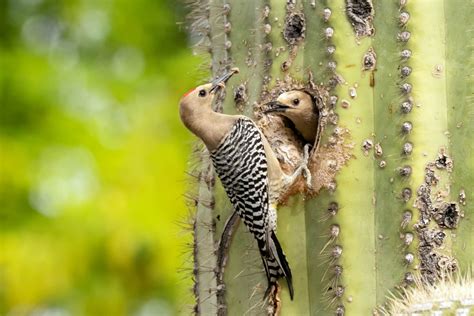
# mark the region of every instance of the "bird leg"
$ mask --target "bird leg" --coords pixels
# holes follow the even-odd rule
[[[303,154],[303,159],[301,160],[299,165],[291,176],[287,176],[285,180],[285,187],[290,187],[302,173],[306,180],[306,184],[311,190],[312,186],[312,178],[311,173],[308,167],[309,157],[309,152],[310,144],[306,144],[304,147]]]

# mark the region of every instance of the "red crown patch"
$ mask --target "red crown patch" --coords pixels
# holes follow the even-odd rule
[[[190,90],[183,95],[183,97],[185,97],[191,93],[196,89],[194,88]]]

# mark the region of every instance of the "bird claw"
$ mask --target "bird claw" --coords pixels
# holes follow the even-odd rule
[[[310,145],[308,144],[307,143],[304,147],[304,153],[301,165],[302,167],[302,173],[306,180],[306,184],[310,190],[311,188],[312,190],[312,177],[311,172],[308,167],[309,159],[310,158],[309,151]]]
[[[310,171],[307,165],[308,165],[310,156],[309,151],[310,145],[308,144],[304,146],[304,150],[303,157],[298,166],[291,176],[285,176],[284,184],[287,190],[291,185],[293,185],[300,175],[302,175],[306,180],[306,184],[307,186],[311,191],[312,187],[312,176]]]
[[[223,89],[227,88],[226,87],[225,83],[224,82],[220,82],[216,85],[222,88]]]

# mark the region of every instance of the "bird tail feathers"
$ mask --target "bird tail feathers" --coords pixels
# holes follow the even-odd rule
[[[292,281],[292,275],[291,270],[285,256],[280,244],[273,230],[269,235],[270,235],[268,242],[268,249],[264,250],[266,248],[259,247],[261,250],[262,258],[266,273],[269,284],[264,297],[266,298],[271,291],[272,287],[276,285],[277,280],[284,276],[287,282],[291,300],[293,300],[294,295],[294,291]]]

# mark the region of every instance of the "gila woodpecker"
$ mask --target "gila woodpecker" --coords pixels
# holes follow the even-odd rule
[[[312,95],[304,91],[296,90],[285,92],[279,95],[277,99],[266,104],[269,108],[264,113],[275,113],[286,117],[294,123],[296,129],[301,135],[306,142],[312,144],[316,147],[320,137],[319,110],[315,100]]]
[[[306,149],[304,159],[293,175],[289,176],[283,172],[278,161],[267,140],[251,119],[241,115],[230,115],[214,112],[211,107],[216,91],[239,69],[233,69],[228,73],[211,83],[199,86],[183,96],[180,102],[180,117],[186,127],[203,141],[210,153],[214,168],[235,210],[257,242],[265,270],[268,282],[268,286],[265,297],[277,287],[277,280],[282,277],[286,278],[291,299],[294,293],[290,268],[276,235],[276,209],[279,196],[288,189],[303,172],[308,173],[307,164],[309,153]]]

